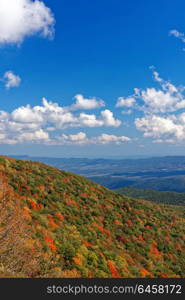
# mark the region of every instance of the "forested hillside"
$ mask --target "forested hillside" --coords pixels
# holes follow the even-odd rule
[[[139,189],[132,187],[124,187],[114,191],[120,194],[128,196],[129,197],[140,199],[166,204],[175,205],[185,205],[185,193],[179,193],[170,191],[160,191],[143,189]]]
[[[185,211],[180,207],[155,204],[140,200],[135,200],[115,193],[82,177],[69,173],[38,163],[0,157],[0,277],[7,277],[135,277],[185,277],[185,266]]]

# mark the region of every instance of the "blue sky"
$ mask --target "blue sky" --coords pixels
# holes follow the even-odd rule
[[[15,1],[15,8],[10,0],[0,0],[0,16],[6,16],[0,20],[0,95],[1,99],[0,130],[0,154],[21,154],[53,156],[117,157],[135,155],[175,155],[184,154],[185,137],[184,92],[185,81],[184,77],[185,61],[184,15],[185,3],[180,0],[174,1],[98,0],[91,1],[81,0],[45,0],[37,7],[34,1],[26,0]],[[29,12],[33,15],[38,24],[34,26],[29,18]],[[45,17],[38,20],[38,12]],[[16,18],[21,19],[21,23],[16,22]],[[26,4],[27,11],[22,7]]]

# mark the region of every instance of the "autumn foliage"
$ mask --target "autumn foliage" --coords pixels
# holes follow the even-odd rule
[[[168,206],[129,198],[115,193],[82,177],[72,174],[38,163],[0,157],[0,277],[116,277],[185,277],[184,265],[185,255],[185,236],[184,207]]]

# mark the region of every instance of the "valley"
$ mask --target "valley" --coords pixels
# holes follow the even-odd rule
[[[17,158],[25,159],[35,161],[39,161],[63,170],[84,176],[95,182],[113,190],[128,186],[140,189],[149,189],[161,191],[173,191],[182,193],[185,192],[185,156],[177,156],[155,157],[140,159],[98,159],[76,158],[55,158],[39,157],[17,156]]]

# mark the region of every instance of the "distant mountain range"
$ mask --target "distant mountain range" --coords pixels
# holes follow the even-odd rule
[[[92,278],[123,277],[127,278],[140,277],[185,277],[185,254],[185,212],[183,207],[171,206],[139,200],[117,194],[78,175],[66,172],[38,162],[27,161],[3,157],[0,157],[0,277],[50,277],[87,277]]]
[[[78,174],[86,177],[97,183],[101,184],[110,189],[116,189],[128,186],[140,189],[152,189],[162,191],[168,191],[185,192],[185,156],[173,156],[159,157],[136,159],[101,159],[73,158],[55,158],[39,157],[19,156],[18,158],[42,162],[58,168],[64,170]]]

